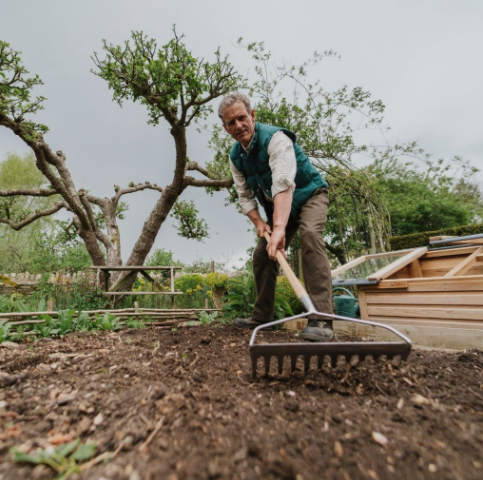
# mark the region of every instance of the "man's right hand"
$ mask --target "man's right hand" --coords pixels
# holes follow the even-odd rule
[[[260,238],[264,238],[264,232],[268,232],[270,235],[272,232],[271,227],[264,221],[260,215],[258,210],[257,209],[253,209],[248,213],[248,217],[255,226],[257,230],[257,236]]]
[[[260,238],[264,238],[264,232],[268,232],[270,235],[272,232],[271,227],[266,223],[263,221],[256,225],[257,232],[257,236]]]

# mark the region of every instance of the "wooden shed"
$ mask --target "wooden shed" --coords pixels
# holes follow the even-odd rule
[[[476,245],[470,246],[461,245],[456,247],[429,250],[425,247],[408,250],[363,256],[332,271],[333,285],[357,285],[360,306],[361,318],[381,323],[390,324],[409,336],[415,344],[451,348],[483,348],[483,246]],[[371,334],[368,328],[363,332],[358,328],[359,333]]]

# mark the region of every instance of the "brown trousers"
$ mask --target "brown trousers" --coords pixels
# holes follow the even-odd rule
[[[329,202],[326,189],[318,189],[309,199],[302,208],[300,215],[296,218],[290,218],[286,228],[286,249],[294,237],[298,229],[300,229],[303,273],[306,291],[319,312],[332,313],[332,292],[331,269],[322,235],[325,227]],[[277,262],[270,260],[266,249],[267,243],[265,239],[260,239],[253,253],[253,265],[257,295],[252,318],[256,321],[264,323],[273,321],[276,283],[276,278],[279,270]]]

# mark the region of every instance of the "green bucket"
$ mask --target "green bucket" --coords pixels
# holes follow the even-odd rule
[[[359,315],[359,302],[350,291],[344,288],[340,287],[333,288],[333,293],[337,291],[344,291],[349,295],[337,295],[333,296],[334,310],[334,314],[351,318],[357,318]]]

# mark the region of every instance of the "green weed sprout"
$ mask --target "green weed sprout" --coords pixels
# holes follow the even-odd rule
[[[43,464],[47,465],[58,473],[56,480],[66,480],[71,474],[80,472],[80,468],[78,462],[86,461],[92,458],[95,452],[96,445],[92,443],[88,444],[81,444],[79,438],[72,442],[58,446],[54,451],[40,450],[33,454],[27,454],[20,451],[15,447],[11,449],[14,461],[18,463],[28,463],[36,465]]]

